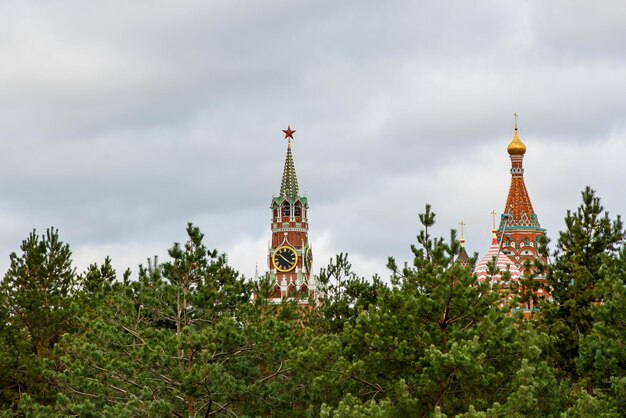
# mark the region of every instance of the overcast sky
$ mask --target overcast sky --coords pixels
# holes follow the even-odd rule
[[[191,220],[205,232],[207,246],[228,253],[231,263],[247,276],[266,269],[272,195],[278,193],[286,149],[281,129],[296,128],[293,152],[301,191],[309,197],[310,235],[318,268],[337,252],[348,252],[356,272],[367,277],[377,272],[386,277],[386,258],[410,261],[410,246],[419,230],[418,215],[429,202],[437,214],[436,235],[445,235],[464,220],[468,250],[483,254],[490,245],[491,210],[503,211],[510,182],[510,162],[506,149],[513,135],[513,112],[519,112],[520,138],[528,146],[524,162],[526,184],[539,220],[554,242],[563,226],[565,211],[579,206],[581,189],[591,184],[611,214],[625,214],[626,142],[626,3],[619,1],[293,1],[50,1],[2,0],[0,4],[0,272],[7,269],[10,255],[33,228],[59,227],[62,240],[70,244],[78,270],[109,255],[118,269],[133,268],[155,254],[163,260],[173,241],[185,241],[185,224]]]

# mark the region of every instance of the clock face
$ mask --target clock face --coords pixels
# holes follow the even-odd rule
[[[313,262],[313,258],[312,251],[310,247],[308,247],[306,251],[304,259],[304,263],[306,268],[309,273],[311,272]]]
[[[290,271],[295,268],[298,258],[296,251],[292,247],[286,246],[281,246],[275,250],[272,256],[273,263],[277,270],[281,272],[286,272]]]

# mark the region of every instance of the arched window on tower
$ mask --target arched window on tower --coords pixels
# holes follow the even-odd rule
[[[272,206],[273,212],[273,219],[276,219],[278,216],[278,207],[275,202]]]
[[[282,205],[282,215],[283,217],[287,217],[290,216],[290,207],[289,203],[285,201]]]
[[[294,216],[299,217],[302,215],[302,206],[300,202],[296,202],[295,206],[294,207]]]

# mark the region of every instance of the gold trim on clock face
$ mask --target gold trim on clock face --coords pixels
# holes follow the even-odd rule
[[[298,258],[297,253],[295,249],[289,246],[282,246],[277,248],[274,252],[272,256],[272,260],[275,267],[278,271],[283,272],[287,272],[293,270],[297,264]]]
[[[307,247],[305,255],[303,260],[306,268],[308,273],[310,273],[312,269],[313,259],[312,251],[310,247]]]

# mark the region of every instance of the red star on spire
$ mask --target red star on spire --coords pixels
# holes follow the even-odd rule
[[[283,131],[285,135],[285,139],[289,138],[293,139],[293,135],[296,131],[297,130],[292,130],[290,126],[287,126],[289,127],[285,130],[281,130]]]

